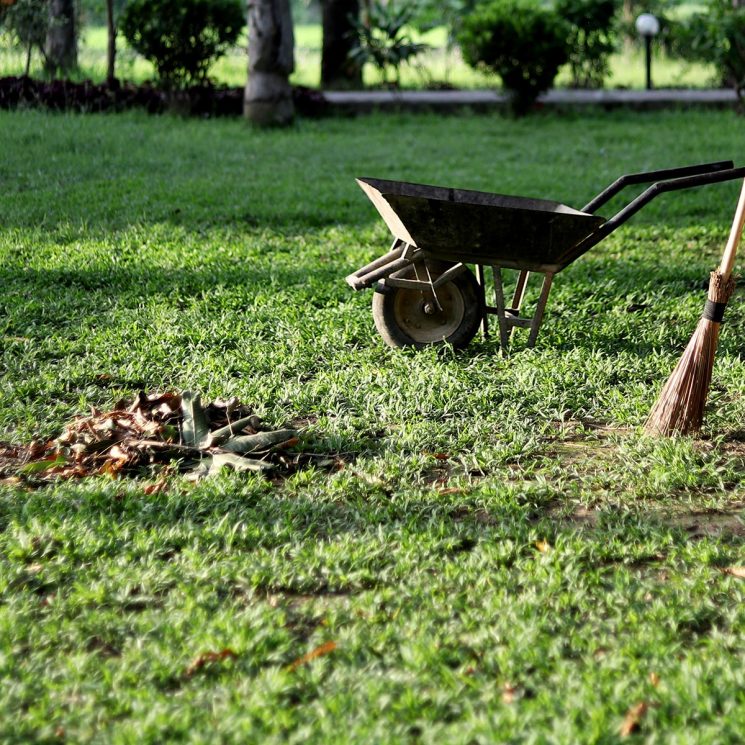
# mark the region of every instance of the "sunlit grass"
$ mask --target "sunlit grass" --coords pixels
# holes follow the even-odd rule
[[[300,472],[285,480],[227,473],[196,486],[173,474],[162,492],[152,488],[160,473],[145,468],[137,479],[94,478],[37,489],[24,482],[0,481],[0,742],[464,743],[523,742],[618,742],[625,717],[644,703],[637,739],[651,742],[736,743],[745,729],[745,582],[736,572],[745,565],[742,513],[745,500],[745,305],[735,296],[723,327],[703,439],[649,439],[640,431],[645,415],[698,321],[709,271],[718,263],[740,186],[736,183],[664,195],[557,277],[536,349],[518,332],[508,355],[491,339],[476,338],[466,350],[389,350],[374,332],[369,293],[353,293],[343,276],[388,249],[390,236],[353,177],[367,175],[550,198],[578,207],[623,172],[733,157],[745,151],[745,132],[734,112],[651,112],[527,117],[403,115],[303,121],[282,131],[259,131],[236,120],[193,120],[143,114],[74,116],[0,111],[0,287],[0,439],[19,443],[54,436],[70,418],[144,391],[198,389],[207,398],[237,396],[273,426],[300,421],[300,449],[339,457],[339,470]],[[607,207],[609,216],[635,194],[632,190]]]
[[[458,49],[448,47],[446,29],[438,28],[417,37],[431,46],[431,50],[417,58],[413,64],[402,66],[401,85],[407,88],[417,88],[445,84],[460,88],[486,88],[498,85],[498,78],[473,69],[464,63]],[[653,78],[656,87],[706,87],[716,84],[714,66],[687,63],[669,58],[660,51],[654,57]],[[295,27],[296,70],[291,79],[296,84],[318,88],[320,81],[321,28],[317,25]],[[80,77],[103,81],[106,69],[106,29],[85,26],[80,47]],[[645,62],[641,50],[628,49],[611,57],[611,69],[606,87],[641,88],[645,86]],[[209,74],[216,82],[237,86],[245,85],[247,72],[246,38],[213,66]],[[117,72],[120,78],[141,81],[152,78],[154,74],[153,66],[127,48],[125,40],[120,36],[118,40]],[[26,60],[23,54],[6,46],[0,46],[0,74],[19,74],[23,69]],[[368,65],[364,72],[364,83],[369,86],[381,85],[382,80],[380,72]],[[41,62],[37,55],[33,57],[32,75],[42,75]],[[567,69],[561,71],[557,79],[557,87],[570,83]]]

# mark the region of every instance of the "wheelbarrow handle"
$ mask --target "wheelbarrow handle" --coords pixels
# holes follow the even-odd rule
[[[597,232],[601,239],[607,236],[645,206],[653,199],[662,193],[745,178],[745,167],[739,167],[716,172],[671,179],[657,182],[648,188],[634,200],[601,226]]]
[[[601,206],[606,203],[628,185],[650,183],[658,181],[718,172],[733,168],[734,164],[731,160],[714,162],[661,170],[622,175],[597,195],[586,205],[582,208],[583,212],[593,214]]]
[[[660,181],[649,187],[630,203],[569,251],[558,258],[557,262],[566,265],[591,249],[624,223],[661,193],[728,181],[738,179],[745,179],[745,167],[740,167],[679,178]]]

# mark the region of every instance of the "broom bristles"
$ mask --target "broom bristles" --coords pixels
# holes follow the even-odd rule
[[[645,424],[646,432],[655,435],[689,434],[699,430],[702,425],[704,410],[710,385],[721,323],[704,317],[700,321],[685,351],[661,392]],[[734,281],[718,272],[712,272],[709,288],[709,300],[720,305],[726,304],[734,288]]]

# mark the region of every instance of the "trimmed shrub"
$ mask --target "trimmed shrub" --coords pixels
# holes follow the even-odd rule
[[[473,13],[464,19],[458,38],[466,62],[473,67],[483,68],[498,74],[511,97],[513,111],[519,115],[526,113],[534,103],[539,94],[550,88],[560,67],[569,60],[568,40],[569,26],[554,12],[530,0],[494,0],[488,4],[477,7]]]
[[[556,11],[570,25],[569,44],[569,62],[572,79],[572,86],[578,88],[601,88],[609,70],[609,58],[616,46],[614,27],[619,4],[618,0],[557,0]]]
[[[742,108],[745,103],[745,7],[734,7],[729,0],[710,0],[708,12],[694,15],[674,27],[671,43],[672,53],[686,60],[712,63],[716,65],[721,84],[735,88]]]
[[[130,0],[124,9],[120,23],[121,30],[130,45],[155,66],[160,83],[169,88],[182,88],[190,84],[203,84],[206,80],[209,66],[227,51],[237,40],[246,22],[243,0]]]

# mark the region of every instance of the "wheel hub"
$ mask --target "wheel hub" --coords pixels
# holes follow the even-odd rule
[[[437,289],[437,303],[431,293],[424,293],[418,290],[399,290],[396,295],[394,311],[399,327],[415,341],[421,343],[434,343],[446,339],[460,327],[465,314],[465,305],[461,294],[450,282]]]

